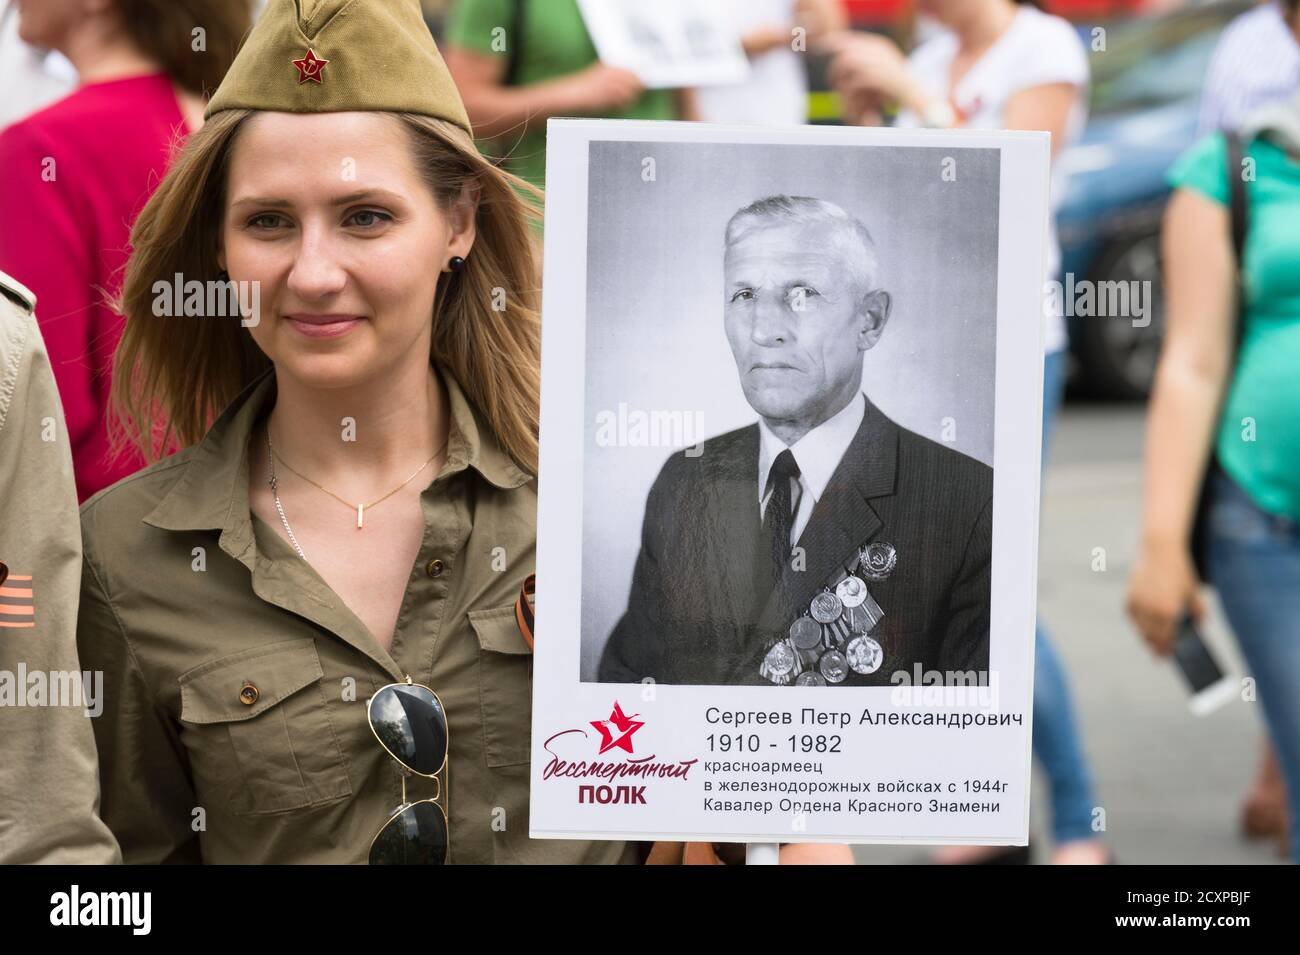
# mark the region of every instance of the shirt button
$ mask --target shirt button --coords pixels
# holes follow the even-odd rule
[[[434,578],[440,577],[444,572],[445,566],[442,560],[434,558],[426,566],[426,571],[429,577]]]
[[[260,694],[256,686],[247,681],[241,689],[239,696],[240,701],[246,705],[252,705],[258,701]]]

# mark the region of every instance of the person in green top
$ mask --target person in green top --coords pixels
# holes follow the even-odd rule
[[[1244,309],[1241,346],[1217,430],[1215,449],[1221,466],[1264,511],[1300,520],[1300,338],[1300,165],[1284,146],[1269,138],[1255,138],[1245,150],[1245,161],[1254,167],[1254,181],[1248,184],[1249,240],[1244,249]],[[1229,204],[1226,141],[1220,134],[1202,140],[1184,154],[1168,175],[1172,186],[1195,191],[1225,207]]]
[[[443,38],[444,59],[460,91],[482,150],[505,159],[512,172],[544,188],[546,120],[552,116],[591,116],[626,119],[697,119],[691,90],[646,89],[633,72],[600,62],[575,0],[458,0],[450,10]]]
[[[1277,751],[1288,795],[1291,856],[1300,862],[1300,90],[1289,101],[1254,114],[1241,131],[1247,226],[1240,269],[1242,300],[1234,301],[1236,263],[1232,242],[1227,141],[1219,134],[1197,143],[1174,165],[1169,178],[1175,190],[1166,214],[1163,237],[1168,326],[1149,413],[1142,546],[1129,586],[1128,611],[1147,643],[1159,654],[1169,654],[1184,611],[1199,619],[1204,612],[1190,541],[1200,479],[1213,448],[1216,463],[1210,474],[1211,505],[1206,522],[1205,567],[1256,681],[1254,686]],[[1300,14],[1294,1],[1288,5],[1292,30],[1300,38]],[[1238,308],[1242,321],[1240,347],[1233,347]]]

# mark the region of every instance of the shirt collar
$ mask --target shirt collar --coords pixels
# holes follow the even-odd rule
[[[260,375],[227,407],[198,444],[180,453],[189,457],[182,474],[145,520],[146,524],[167,530],[221,529],[231,535],[231,543],[237,551],[251,547],[252,540],[248,487],[248,444],[253,431],[276,394],[273,368]],[[441,365],[436,365],[449,397],[449,430],[446,461],[439,477],[471,467],[492,485],[504,489],[518,488],[533,478],[517,466],[498,442],[482,414],[472,405],[455,377]]]
[[[769,471],[776,457],[789,446],[800,469],[800,481],[812,497],[814,503],[819,499],[859,429],[865,415],[866,401],[863,392],[859,392],[840,411],[808,432],[792,445],[788,446],[773,432],[760,416],[759,423],[760,436],[758,490],[760,501],[766,490]]]

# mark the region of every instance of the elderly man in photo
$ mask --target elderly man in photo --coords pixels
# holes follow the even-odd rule
[[[710,685],[888,685],[894,673],[916,668],[980,679],[988,670],[992,489],[992,470],[973,458],[901,427],[878,410],[862,390],[864,356],[881,339],[892,303],[881,282],[874,242],[862,223],[829,201],[799,196],[773,196],[736,211],[725,228],[724,325],[745,397],[759,421],[708,440],[696,456],[677,451],[663,466],[649,493],[628,606],[603,649],[599,681]]]

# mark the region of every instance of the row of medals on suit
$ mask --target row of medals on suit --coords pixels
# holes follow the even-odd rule
[[[870,542],[860,549],[851,567],[840,569],[839,578],[813,597],[807,609],[790,625],[787,635],[779,639],[769,648],[760,668],[760,676],[777,685],[824,686],[844,683],[850,671],[864,675],[876,672],[885,660],[882,645],[869,634],[885,614],[871,594],[866,583],[886,580],[897,562],[896,550],[889,542]]]

